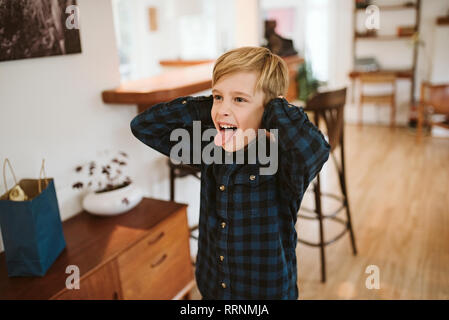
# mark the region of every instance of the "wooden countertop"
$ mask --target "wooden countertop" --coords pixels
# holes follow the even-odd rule
[[[102,94],[103,102],[110,104],[137,104],[140,112],[153,105],[158,103],[172,100],[180,96],[190,95],[194,93],[212,88],[212,77],[215,60],[211,60],[188,62],[183,62],[179,60],[169,61],[161,62],[162,65],[173,65],[177,66],[184,65],[189,65],[184,67],[169,71],[163,73],[152,77],[126,82],[116,88],[103,91]],[[282,57],[287,62],[292,79],[296,76],[297,66],[305,61],[302,57],[296,55],[292,56]]]
[[[143,238],[151,228],[170,215],[186,206],[185,204],[148,198],[144,198],[138,206],[126,213],[111,217],[104,217],[92,215],[84,211],[63,222],[63,230],[66,242],[66,247],[47,272],[44,277],[8,277],[4,252],[0,253],[0,299],[48,299],[65,288],[65,281],[68,276],[65,272],[67,265],[78,265],[81,278],[93,272],[133,244]]]
[[[213,67],[214,63],[205,63],[192,66],[185,67],[170,71],[151,77],[127,82],[114,89],[106,90],[102,92],[103,101],[106,103],[132,104],[152,105],[158,103],[172,100],[180,96],[186,95],[211,88]]]
[[[184,60],[178,59],[176,60],[160,60],[159,63],[162,66],[166,66],[183,67],[190,66],[207,63],[214,63],[215,60],[211,59],[203,60]]]

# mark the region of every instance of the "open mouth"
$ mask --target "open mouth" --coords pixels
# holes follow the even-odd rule
[[[229,130],[233,130],[234,132],[237,128],[237,126],[233,125],[223,124],[219,124],[220,131]]]
[[[215,137],[214,141],[217,146],[222,146],[230,140],[234,135],[235,134],[238,127],[235,125],[227,123],[218,123],[219,131]]]

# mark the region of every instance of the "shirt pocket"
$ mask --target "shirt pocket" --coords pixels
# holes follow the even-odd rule
[[[272,212],[271,208],[274,200],[276,189],[276,180],[274,175],[260,175],[257,169],[257,172],[243,172],[236,175],[233,182],[234,186],[233,198],[236,217],[258,217],[269,216]]]

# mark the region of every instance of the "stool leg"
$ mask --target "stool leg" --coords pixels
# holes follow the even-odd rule
[[[391,113],[390,118],[391,116],[390,124],[390,128],[393,129],[395,128],[395,117],[396,107],[395,100],[395,96],[393,95],[391,99]]]
[[[360,100],[358,104],[358,128],[361,128],[362,126],[362,115],[363,117],[362,108],[363,104],[362,97],[360,97]]]
[[[324,232],[323,227],[323,221],[321,205],[320,179],[320,176],[318,172],[316,180],[317,179],[315,186],[314,184],[315,204],[315,210],[318,216],[319,223],[320,243],[319,241],[320,246],[321,262],[321,282],[325,283],[326,279],[325,258]]]
[[[344,150],[343,135],[342,133],[341,150],[341,163],[342,171],[340,175],[339,173],[339,179],[341,188],[344,198],[344,205],[346,208],[347,221],[347,225],[349,229],[350,234],[353,253],[355,255],[357,254],[357,250],[355,240],[355,238],[352,226],[349,204],[347,191],[345,177],[345,171]]]
[[[170,201],[174,201],[175,193],[174,187],[175,179],[175,174],[174,170],[175,170],[173,166],[170,166]]]
[[[424,105],[420,100],[420,102],[417,109],[417,129],[416,138],[416,142],[419,143],[421,142],[422,133],[423,117],[423,111]]]

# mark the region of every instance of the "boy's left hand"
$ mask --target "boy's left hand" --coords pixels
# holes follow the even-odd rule
[[[275,137],[270,134],[270,132],[268,132],[265,128],[265,133],[268,138],[272,141],[275,142]],[[277,97],[282,99],[285,97],[281,95],[280,95]]]

